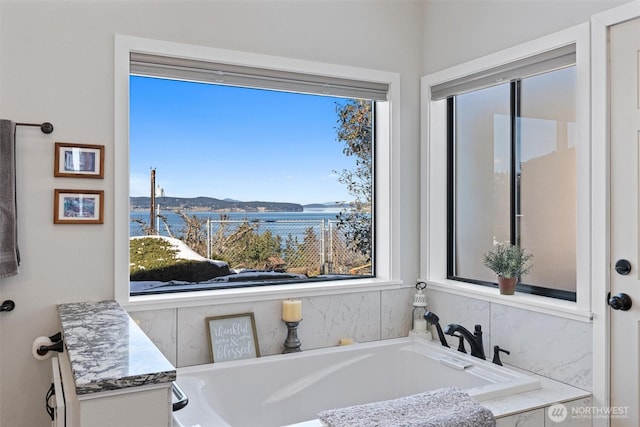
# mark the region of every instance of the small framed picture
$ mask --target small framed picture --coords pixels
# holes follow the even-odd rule
[[[244,313],[242,314],[237,314],[213,317],[208,317],[205,319],[210,347],[212,363],[219,362],[260,357],[258,341],[257,337],[254,317],[253,313]]]
[[[74,143],[55,142],[55,156],[54,177],[95,178],[100,179],[104,178],[104,145],[72,144]]]
[[[100,190],[72,190],[54,189],[54,224],[103,224],[104,204],[104,191]]]

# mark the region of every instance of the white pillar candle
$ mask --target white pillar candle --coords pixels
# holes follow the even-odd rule
[[[302,304],[301,300],[286,300],[282,302],[283,311],[282,318],[285,322],[299,322],[302,318]]]

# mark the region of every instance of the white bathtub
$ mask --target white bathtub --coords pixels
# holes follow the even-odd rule
[[[260,427],[281,426],[313,420],[319,411],[400,397],[448,386],[464,389],[472,396],[481,401],[541,388],[539,380],[516,371],[442,347],[439,343],[417,338],[401,338],[354,345],[306,351],[299,353],[273,356],[189,367],[178,369],[177,382],[189,397],[188,407],[174,413],[174,427]],[[304,425],[322,425],[317,422]]]

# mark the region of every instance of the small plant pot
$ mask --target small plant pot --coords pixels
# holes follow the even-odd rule
[[[517,284],[517,278],[515,277],[505,278],[498,275],[498,282],[500,294],[505,295],[512,295],[515,293],[515,289]]]

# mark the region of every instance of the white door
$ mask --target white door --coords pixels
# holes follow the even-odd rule
[[[640,233],[640,18],[610,27],[611,157],[611,268],[611,336],[611,408],[611,426],[631,426],[636,427],[640,424]],[[631,308],[625,311],[624,295],[628,296],[632,303]]]

